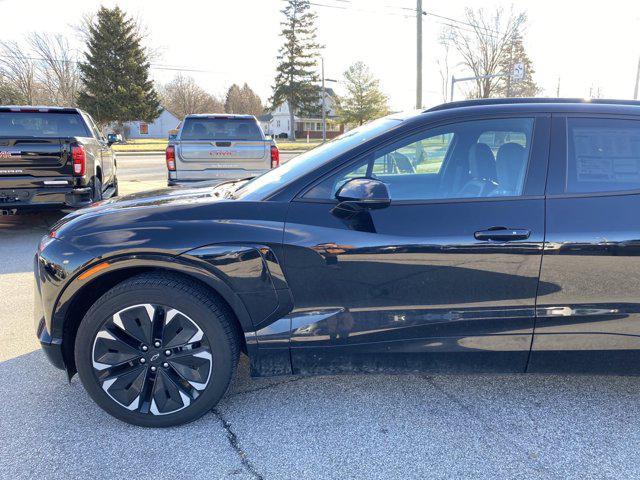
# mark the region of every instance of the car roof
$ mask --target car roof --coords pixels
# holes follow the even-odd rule
[[[189,114],[185,118],[230,118],[251,119],[255,119],[255,116],[246,114],[232,114],[210,113],[202,113],[198,114]]]
[[[424,114],[444,113],[453,114],[489,114],[493,113],[542,112],[552,113],[557,112],[574,113],[600,113],[640,115],[640,101],[615,99],[590,99],[568,98],[500,98],[496,99],[478,99],[445,103],[420,112]]]
[[[0,111],[14,111],[45,112],[68,113],[78,113],[82,111],[78,108],[70,107],[50,106],[42,105],[0,105]]]

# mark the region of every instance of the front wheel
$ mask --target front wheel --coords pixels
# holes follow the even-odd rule
[[[141,426],[166,427],[193,421],[214,407],[226,391],[237,362],[239,343],[236,330],[224,305],[207,290],[198,284],[183,278],[167,274],[144,274],[125,281],[104,294],[88,311],[79,327],[75,347],[76,366],[82,383],[95,402],[106,411],[120,420]]]

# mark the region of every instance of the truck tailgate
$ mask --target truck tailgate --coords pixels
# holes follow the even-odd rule
[[[58,138],[41,139],[27,138],[0,138],[0,177],[15,174],[40,176],[53,174],[52,170],[56,170],[65,165],[68,158],[66,145]]]
[[[253,161],[258,160],[266,160],[269,155],[269,147],[265,141],[181,141],[179,147],[179,156],[185,161],[205,162],[210,161],[217,163],[226,160],[234,161],[239,160]]]

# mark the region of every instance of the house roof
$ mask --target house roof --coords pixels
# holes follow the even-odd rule
[[[274,116],[270,113],[265,113],[267,114],[260,115],[258,118],[259,121],[267,122],[271,120],[273,117]]]

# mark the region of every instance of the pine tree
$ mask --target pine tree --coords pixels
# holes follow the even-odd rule
[[[257,94],[245,83],[241,89],[237,84],[233,84],[228,90],[225,99],[225,112],[237,114],[247,114],[257,116],[261,115],[263,111],[263,107],[262,102]]]
[[[500,61],[500,71],[509,74],[512,72],[515,64],[520,63],[524,64],[524,78],[518,81],[508,78],[501,79],[495,91],[495,96],[500,97],[534,97],[543,91],[538,85],[533,78],[535,71],[532,61],[526,52],[523,41],[523,37],[518,33],[513,38],[509,47],[507,48]]]
[[[345,81],[344,83],[347,90],[347,95],[341,98],[338,107],[338,114],[343,123],[352,126],[358,126],[389,113],[388,103],[388,99],[379,88],[379,80],[374,77],[366,65],[362,62],[356,62],[348,68],[344,75]]]
[[[81,77],[83,88],[78,98],[78,105],[89,112],[98,123],[105,124],[113,122],[120,123],[136,120],[153,121],[161,112],[158,96],[149,77],[149,64],[134,22],[117,6],[112,9],[101,7],[97,14],[96,22],[90,25],[87,43],[86,60],[80,64]]]
[[[284,38],[284,43],[279,52],[277,71],[271,104],[274,107],[286,101],[289,105],[290,127],[290,138],[295,139],[295,127],[294,116],[298,114],[307,115],[317,113],[319,108],[320,90],[318,86],[317,61],[318,52],[321,47],[316,41],[316,29],[314,25],[316,16],[310,9],[310,0],[287,0],[288,4],[282,11],[286,19],[281,24],[283,29],[280,35]]]

